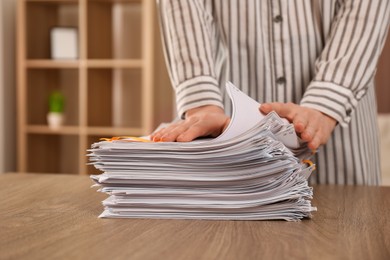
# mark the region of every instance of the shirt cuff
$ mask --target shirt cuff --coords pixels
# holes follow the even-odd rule
[[[184,118],[185,112],[193,108],[208,105],[214,105],[223,108],[222,98],[221,93],[218,82],[215,78],[208,76],[199,76],[185,81],[180,84],[175,88],[176,94],[176,101],[178,113],[179,117]]]
[[[329,82],[316,81],[312,81],[306,90],[304,95],[300,103],[301,106],[312,108],[318,110],[323,113],[328,115],[337,120],[342,127],[347,127],[351,119],[351,115],[356,107],[358,102],[352,91],[348,88]]]

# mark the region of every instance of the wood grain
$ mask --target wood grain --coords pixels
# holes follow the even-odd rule
[[[329,259],[390,259],[390,188],[384,187],[318,186],[314,188],[315,193],[313,203],[318,209],[313,218],[293,223],[281,221],[245,221],[163,220],[97,219],[102,210],[101,202],[106,196],[90,188],[92,182],[87,176],[20,174],[0,175],[0,259],[168,259]]]

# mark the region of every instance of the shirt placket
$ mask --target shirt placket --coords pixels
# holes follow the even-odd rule
[[[271,7],[270,5],[271,14],[269,17],[272,30],[271,40],[272,46],[273,64],[272,64],[274,68],[273,73],[274,73],[273,78],[274,80],[273,85],[275,86],[274,97],[273,97],[275,101],[284,102],[286,101],[286,85],[288,84],[286,76],[285,66],[284,61],[284,49],[283,29],[283,25],[285,18],[283,15],[281,5],[281,0],[277,1],[272,0],[270,1]]]

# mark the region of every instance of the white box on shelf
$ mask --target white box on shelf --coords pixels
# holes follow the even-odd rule
[[[51,29],[51,59],[78,59],[78,32],[76,28],[66,27],[55,27]]]

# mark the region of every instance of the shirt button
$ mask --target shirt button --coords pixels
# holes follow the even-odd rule
[[[273,20],[275,23],[279,23],[283,21],[283,19],[281,15],[278,15],[274,17]]]
[[[347,116],[350,116],[351,112],[352,114],[352,109],[350,108],[349,107],[346,111]]]
[[[281,84],[281,85],[286,83],[286,79],[284,77],[280,77],[278,78],[277,78],[276,82],[277,84]]]

